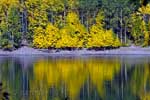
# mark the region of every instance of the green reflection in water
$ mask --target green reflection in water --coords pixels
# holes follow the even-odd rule
[[[117,57],[107,56],[105,57],[66,57],[62,58],[56,57],[57,58],[43,57],[0,57],[0,81],[2,81],[7,91],[9,91],[11,100],[150,100],[150,66],[149,57]]]

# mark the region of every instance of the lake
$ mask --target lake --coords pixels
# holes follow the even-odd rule
[[[108,56],[90,56],[74,57],[70,56],[62,57],[57,56],[57,57],[32,56],[0,56],[0,80],[3,84],[3,90],[7,91],[10,95],[10,100],[149,100],[150,96],[150,56],[135,56],[130,55],[126,56]]]

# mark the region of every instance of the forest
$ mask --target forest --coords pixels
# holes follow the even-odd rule
[[[41,49],[80,49],[85,48],[89,49],[102,48],[117,48],[123,46],[128,46],[133,45],[141,46],[145,47],[150,45],[150,0],[0,0],[0,48],[6,50],[13,50],[25,45]]]

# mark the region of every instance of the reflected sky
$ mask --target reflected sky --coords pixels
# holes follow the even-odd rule
[[[2,56],[0,58],[0,80],[3,84],[4,89],[10,93],[10,100],[149,100],[150,96],[150,57],[146,56],[91,56],[73,57],[69,56],[65,57],[53,57],[31,56],[20,56],[16,57]]]

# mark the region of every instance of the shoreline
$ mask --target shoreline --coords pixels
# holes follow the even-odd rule
[[[88,55],[150,55],[150,47],[144,47],[146,48],[140,47],[133,47],[135,46],[129,47],[121,47],[117,49],[105,50],[104,51],[100,50],[88,50],[84,49],[80,50],[71,50],[73,51],[65,50],[59,50],[61,51],[53,50],[47,50],[47,53],[46,50],[42,49],[36,49],[24,46],[25,47],[22,47],[16,50],[12,51],[6,51],[0,50],[0,56],[11,55],[15,56],[16,55],[38,55],[53,56],[58,56],[71,55],[75,56]]]

